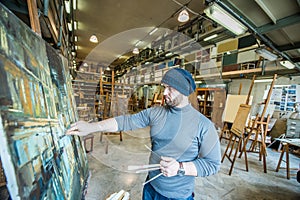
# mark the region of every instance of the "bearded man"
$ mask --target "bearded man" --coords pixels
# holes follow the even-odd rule
[[[146,182],[143,189],[143,200],[158,200],[162,199],[183,200],[187,200],[194,199],[194,193],[195,177],[204,177],[212,175],[219,171],[221,163],[221,156],[220,145],[217,132],[214,125],[209,119],[193,108],[188,99],[188,96],[195,91],[196,87],[194,80],[189,72],[180,68],[172,68],[165,73],[161,82],[164,87],[164,97],[165,105],[152,107],[135,114],[129,115],[124,115],[97,122],[91,123],[80,121],[73,124],[66,134],[83,136],[91,133],[100,131],[115,132],[120,131],[133,130],[150,126],[150,131],[151,147],[152,151],[149,160],[149,164],[159,164],[160,169],[149,172]]]

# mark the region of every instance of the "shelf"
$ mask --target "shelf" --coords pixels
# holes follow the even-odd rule
[[[248,74],[257,73],[261,73],[263,72],[262,68],[254,68],[256,69],[240,70],[233,71],[227,72],[223,72],[210,74],[202,75],[197,75],[196,78],[198,79],[213,78],[222,76],[222,78],[233,76],[235,75],[238,76],[241,74]],[[276,65],[276,67],[269,66],[265,69],[265,72],[273,72],[279,70],[279,69]]]
[[[197,97],[199,105],[199,111],[208,118],[212,120],[217,126],[221,127],[223,126],[222,121],[222,116],[224,109],[224,107],[226,99],[226,93],[225,89],[221,88],[197,88],[196,93],[197,91]]]

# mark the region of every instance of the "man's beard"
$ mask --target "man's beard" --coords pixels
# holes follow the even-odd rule
[[[177,96],[172,98],[172,97],[166,95],[164,96],[164,100],[167,106],[171,107],[175,107],[179,105],[182,101],[183,99],[183,95],[179,94]]]

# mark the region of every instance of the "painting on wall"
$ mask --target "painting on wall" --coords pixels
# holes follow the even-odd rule
[[[0,4],[0,81],[0,152],[6,185],[11,199],[76,199],[84,194],[88,173],[88,165],[84,148],[79,137],[75,136],[66,136],[65,132],[71,123],[75,122],[78,117],[74,98],[72,94],[72,89],[67,60],[41,38],[31,31],[28,27],[9,11]]]

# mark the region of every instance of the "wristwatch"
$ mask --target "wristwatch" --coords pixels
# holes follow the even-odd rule
[[[179,162],[179,168],[177,174],[180,176],[184,176],[185,174],[185,170],[183,166],[183,163],[181,162]]]

